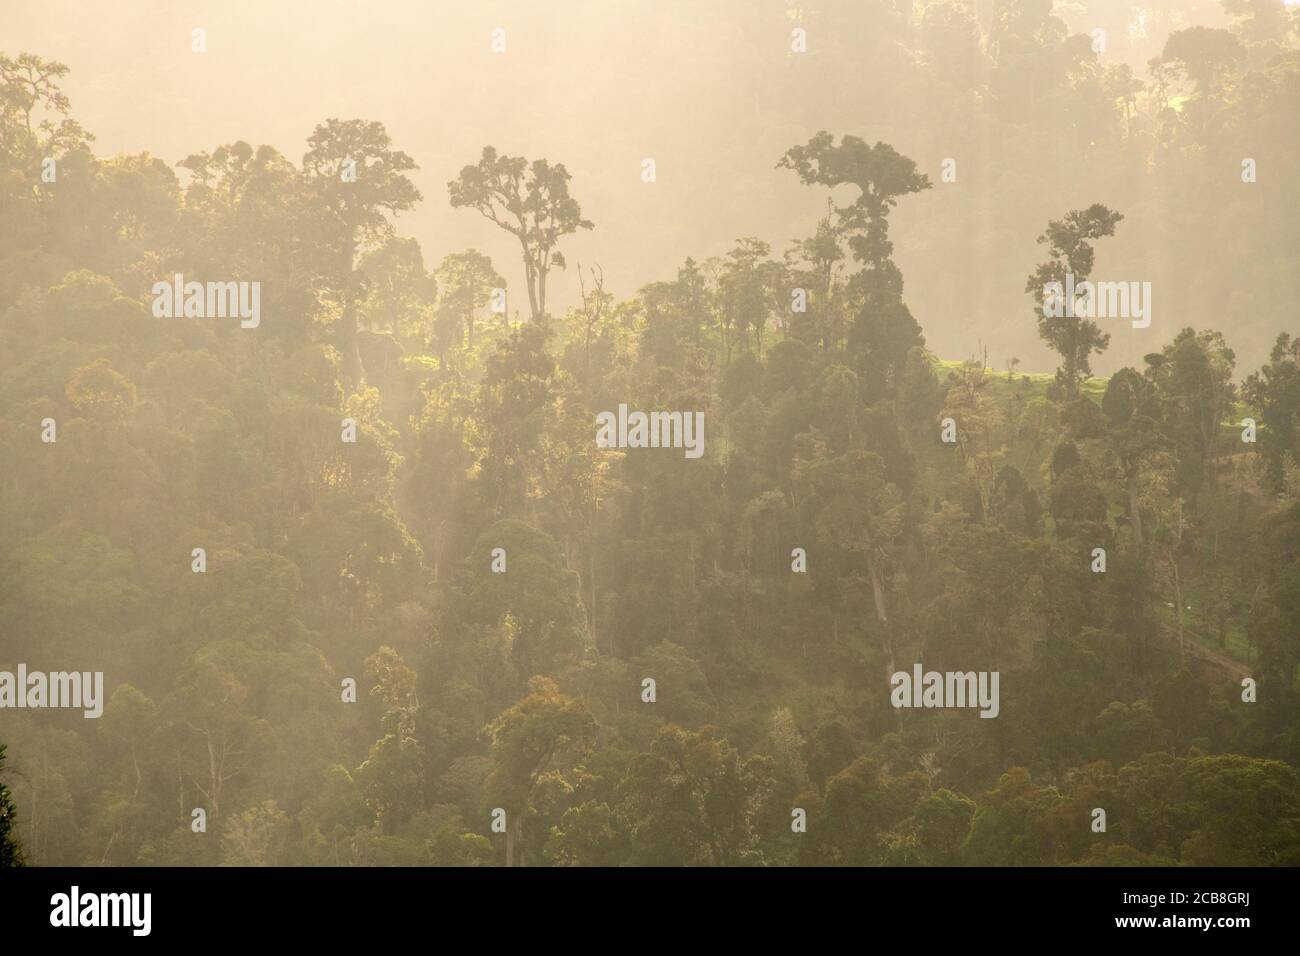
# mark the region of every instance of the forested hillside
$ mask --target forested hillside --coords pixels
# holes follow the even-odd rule
[[[377,120],[324,117],[295,155],[247,142],[197,143],[185,158],[100,154],[65,92],[71,74],[58,49],[0,52],[0,670],[103,672],[103,716],[56,709],[0,709],[0,862],[48,865],[1300,865],[1300,350],[1294,301],[1255,292],[1294,281],[1296,190],[1243,179],[1242,141],[1267,139],[1275,178],[1300,130],[1300,21],[1289,7],[1229,0],[1230,28],[1171,30],[1147,77],[1105,67],[1043,2],[1009,5],[1036,27],[1003,23],[1001,47],[960,2],[889,7],[935,35],[968,36],[1010,70],[1012,35],[1069,50],[1089,107],[1125,156],[1137,137],[1191,182],[1218,163],[1229,188],[1272,198],[1234,204],[1218,235],[1274,243],[1241,282],[1256,310],[1193,328],[1156,282],[1154,322],[1051,314],[1051,282],[1152,277],[1141,260],[1101,273],[1093,258],[1123,237],[1133,210],[1071,196],[1014,241],[1037,266],[979,279],[1024,293],[1014,315],[1060,361],[1037,370],[930,351],[895,252],[890,220],[960,184],[897,146],[838,129],[789,141],[767,157],[772,184],[799,184],[819,224],[806,237],[742,236],[725,256],[701,255],[683,226],[679,267],[640,288],[612,288],[600,262],[564,258],[578,236],[598,247],[603,215],[560,156],[517,156],[506,137],[486,143],[436,195],[416,188],[419,163]],[[892,676],[923,670],[1000,674],[998,710],[896,706]],[[429,203],[508,235],[512,259],[468,247],[429,262],[402,218]],[[918,75],[999,107],[1027,138],[1037,130],[1027,85],[957,73],[957,58],[919,58]],[[698,423],[701,452],[598,439],[598,422],[630,411],[667,412]],[[1144,360],[1099,379],[1092,367],[1122,335],[1130,353],[1150,341]],[[1265,362],[1239,365],[1233,342],[1239,324],[1274,343]],[[952,261],[953,290],[970,288],[969,262]],[[1169,236],[1168,258],[1210,234]]]

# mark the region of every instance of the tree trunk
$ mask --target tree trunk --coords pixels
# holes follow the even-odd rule
[[[596,618],[596,564],[594,552],[594,547],[589,530],[587,546],[589,571],[588,578],[588,587],[589,597],[588,606],[589,628],[592,638],[592,647],[599,654]]]
[[[339,345],[342,362],[341,372],[346,383],[353,392],[365,377],[358,346],[358,334],[353,289],[353,266],[355,255],[355,241],[350,235],[346,244],[344,265],[346,270],[343,287],[343,312],[340,320]]]
[[[537,273],[538,295],[538,308],[537,313],[534,317],[535,321],[545,314],[546,302],[546,293],[547,271],[546,267],[539,265]]]
[[[881,629],[881,644],[886,656],[886,682],[888,683],[896,671],[894,652],[889,634],[885,598],[883,576],[877,561],[868,554],[868,568],[873,590],[873,601],[876,613],[877,621]],[[899,717],[896,710],[895,717]]]
[[[211,805],[211,816],[214,821],[219,817],[222,780],[222,774],[217,762],[215,751],[209,736],[207,747],[209,756],[210,774],[209,801]]]
[[[1140,548],[1143,542],[1143,534],[1138,497],[1136,474],[1129,474],[1127,484],[1130,518],[1136,544]]]
[[[886,611],[883,578],[876,560],[868,556],[868,567],[873,593],[873,603],[878,622],[883,626],[887,625],[887,615]]]
[[[512,814],[508,823],[506,833],[507,838],[506,849],[506,867],[513,867],[515,863],[515,854],[516,846],[521,843],[521,814]]]
[[[1175,607],[1180,656],[1180,661],[1185,659],[1185,644],[1183,624],[1183,603],[1179,570],[1177,560],[1171,560],[1175,590],[1176,607]]]
[[[529,247],[522,237],[520,237],[524,258],[526,283],[532,317],[535,322],[539,315],[539,309],[536,277],[537,271],[532,259]]]

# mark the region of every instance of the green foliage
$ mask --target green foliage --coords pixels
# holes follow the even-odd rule
[[[546,314],[547,278],[552,267],[566,268],[565,257],[556,247],[559,238],[582,229],[593,229],[593,224],[582,217],[579,203],[570,194],[568,184],[571,177],[563,163],[552,164],[543,158],[529,163],[525,158],[500,155],[492,146],[485,146],[477,166],[464,166],[457,179],[448,183],[451,206],[472,208],[518,240],[522,248],[532,320],[537,321]]]
[[[1035,327],[1061,360],[1056,376],[935,357],[905,297],[889,227],[915,240],[943,190],[893,145],[821,132],[778,162],[828,195],[825,215],[784,251],[749,235],[630,293],[606,288],[603,269],[578,269],[580,304],[551,317],[547,285],[566,238],[587,229],[564,163],[501,155],[490,146],[448,186],[452,207],[473,209],[520,243],[531,315],[487,311],[504,278],[487,254],[467,248],[432,264],[392,220],[420,203],[411,159],[376,121],[327,119],[311,133],[302,162],[239,140],[167,165],[146,154],[99,159],[69,113],[64,65],[25,54],[0,60],[0,665],[105,670],[110,700],[92,727],[6,711],[0,801],[0,864],[113,865],[1295,865],[1300,862],[1300,504],[1300,346],[1286,333],[1238,390],[1237,354],[1217,331],[1187,328],[1107,379],[1090,373],[1110,337],[1090,320],[1040,317]],[[1294,154],[1294,45],[1282,22],[1232,2],[1229,29],[1172,32],[1144,84],[1124,65],[1103,65],[1045,2],[974,13],[961,4],[853,5],[845,20],[874,44],[869,55],[822,31],[883,123],[901,117],[884,84],[896,70],[932,104],[955,142],[989,128],[1010,182],[1041,159],[1025,130],[1109,168],[1179,170],[1224,128]],[[151,315],[149,288],[176,273],[263,282],[267,320],[253,338],[234,324]],[[889,707],[889,676],[913,665],[1001,673],[1001,715]],[[704,412],[707,452],[595,447],[593,417],[616,407]],[[1097,204],[1049,222],[1029,289],[1094,270],[1094,245],[1125,217]],[[959,297],[1010,270],[946,257]],[[1267,221],[1259,229],[1271,257],[1257,275],[1286,275],[1289,234]],[[1200,218],[1170,222],[1197,242],[1227,218],[1212,193]],[[1241,442],[1243,399],[1258,422],[1258,444]],[[59,189],[38,181],[43,156],[59,158]],[[1123,191],[1131,220],[1162,220]],[[1093,808],[1108,809],[1107,832],[1089,829]],[[1258,680],[1258,702],[1241,699],[1242,678]],[[44,417],[58,422],[57,442],[40,441]],[[1036,226],[999,224],[1027,244]],[[343,418],[357,423],[357,442],[339,440]]]
[[[4,781],[0,779],[0,868],[20,866],[24,865],[24,857],[18,842],[15,828],[17,811],[10,792]],[[3,770],[6,747],[0,744],[0,770]]]
[[[1097,203],[1084,210],[1072,210],[1061,220],[1049,221],[1047,229],[1037,240],[1048,245],[1049,259],[1038,266],[1028,279],[1025,289],[1034,299],[1040,338],[1061,356],[1062,364],[1057,373],[1057,381],[1069,399],[1078,395],[1080,383],[1091,375],[1090,355],[1107,349],[1110,339],[1092,319],[1071,314],[1078,304],[1058,299],[1053,304],[1045,291],[1049,284],[1068,291],[1072,286],[1076,288],[1090,278],[1094,261],[1094,250],[1089,241],[1112,235],[1123,216]],[[1067,276],[1073,276],[1072,283],[1067,282]]]

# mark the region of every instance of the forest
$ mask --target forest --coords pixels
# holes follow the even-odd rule
[[[693,247],[691,219],[674,232],[675,265],[626,288],[611,280],[630,268],[587,253],[611,225],[567,155],[541,155],[501,126],[433,189],[383,121],[323,116],[293,153],[241,140],[193,143],[189,155],[100,154],[69,93],[77,77],[59,49],[0,48],[0,866],[1300,866],[1300,335],[1296,259],[1300,220],[1300,6],[1262,0],[1224,0],[1207,27],[1153,5],[1149,61],[1136,67],[1099,52],[1083,3],[874,0],[809,4],[774,26],[773,69],[821,41],[834,47],[824,78],[800,73],[798,96],[841,98],[858,124],[805,130],[759,155],[768,189],[798,188],[811,230],[743,235],[719,252]],[[1019,304],[997,320],[1051,361],[943,350],[995,287]],[[101,714],[24,697],[23,672],[102,674]],[[1049,194],[1051,212],[1028,221],[1017,163],[1083,165],[1088,194]],[[494,245],[439,238],[456,251],[430,258],[403,222],[430,205]],[[993,674],[966,704],[920,704],[921,674]],[[902,263],[941,256],[943,281],[916,299]],[[953,143],[988,141],[1002,172],[982,175],[974,153],[929,148],[950,129]],[[987,207],[1010,207],[991,243],[961,253]],[[657,187],[652,159],[622,170],[627,190]],[[1125,235],[1155,222],[1163,239],[1134,252]],[[899,706],[893,686],[916,671],[916,705]],[[884,118],[901,126],[894,140],[865,134]],[[872,37],[871,58],[855,60],[853,35]]]

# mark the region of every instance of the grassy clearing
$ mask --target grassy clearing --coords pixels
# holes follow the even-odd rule
[[[992,395],[999,398],[1017,396],[1028,398],[1046,398],[1048,388],[1055,378],[1054,373],[1046,372],[1018,372],[1012,373],[989,368],[985,370],[991,382]],[[1081,389],[1081,393],[1100,405],[1109,379],[1093,377],[1086,380]],[[949,372],[958,371],[965,362],[958,360],[935,359],[934,368],[941,381],[945,381]]]

